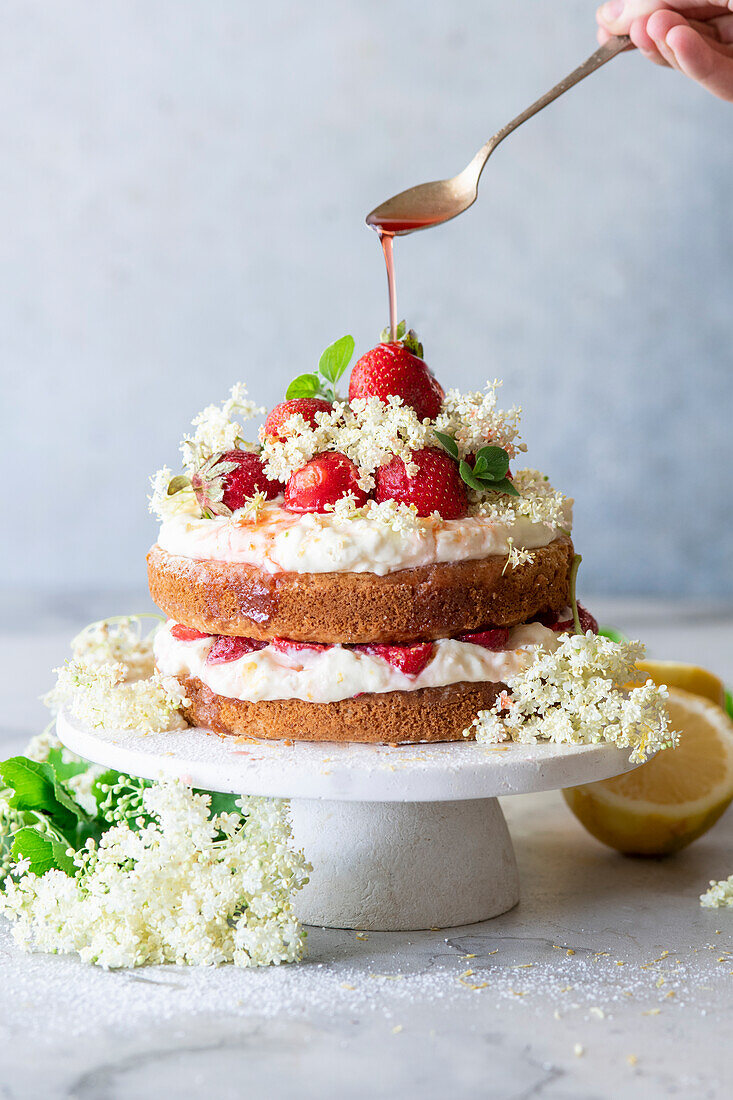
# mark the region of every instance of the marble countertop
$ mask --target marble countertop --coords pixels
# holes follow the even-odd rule
[[[64,957],[23,954],[0,929],[0,1093],[1,1097],[94,1100],[260,1096],[341,1100],[382,1097],[540,1098],[554,1100],[682,1096],[695,1099],[728,1096],[733,1068],[733,911],[702,911],[697,898],[710,880],[733,871],[733,811],[696,844],[670,861],[625,860],[594,841],[572,817],[557,792],[503,800],[523,880],[520,906],[485,924],[438,932],[387,934],[311,929],[304,964],[258,971],[155,968],[106,973]],[[91,618],[142,605],[127,594],[112,596],[31,595],[9,593],[0,638],[4,706],[0,729],[4,753],[16,752],[46,721],[37,697],[50,683],[49,668],[63,660],[69,635]],[[646,640],[651,654],[698,661],[733,680],[733,608],[701,603],[589,601],[600,618]]]

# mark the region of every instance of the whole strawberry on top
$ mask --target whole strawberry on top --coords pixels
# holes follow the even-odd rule
[[[428,419],[433,420],[438,416],[445,393],[422,357],[422,346],[411,329],[403,338],[394,342],[383,342],[363,355],[353,367],[349,387],[349,402],[361,398],[376,397],[385,402],[390,395],[400,397],[405,404],[412,407],[420,420]]]
[[[329,401],[318,397],[287,400],[276,405],[267,416],[264,427],[265,435],[281,438],[279,434],[280,430],[290,417],[297,414],[301,415],[306,423],[313,428],[317,425],[316,412],[331,412],[333,407]]]
[[[350,494],[358,508],[367,502],[367,494],[359,487],[359,472],[357,467],[346,455],[333,451],[318,454],[291,475],[285,488],[284,509],[295,513],[324,512],[343,497]]]
[[[460,475],[457,463],[446,453],[437,449],[427,448],[412,453],[410,463],[415,469],[410,477],[408,467],[400,457],[395,456],[387,463],[378,468],[375,474],[376,485],[375,498],[378,503],[394,500],[407,505],[416,505],[418,516],[427,517],[437,512],[444,519],[457,519],[465,517],[468,510],[468,500],[466,486]]]

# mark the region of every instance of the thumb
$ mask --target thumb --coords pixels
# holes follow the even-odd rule
[[[705,38],[689,26],[674,26],[666,35],[666,44],[674,56],[680,71],[723,100],[733,101],[733,57],[727,57],[710,45]]]

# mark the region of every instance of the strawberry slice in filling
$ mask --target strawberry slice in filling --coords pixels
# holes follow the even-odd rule
[[[245,655],[265,648],[268,644],[267,642],[245,637],[235,637],[220,635],[215,638],[206,658],[206,664],[221,664],[236,660]]]
[[[433,656],[434,646],[433,642],[427,642],[410,645],[366,644],[359,644],[352,646],[355,651],[364,653],[382,658],[399,671],[406,675],[416,676],[425,668]]]

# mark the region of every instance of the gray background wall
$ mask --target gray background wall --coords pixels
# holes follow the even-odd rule
[[[313,366],[323,345],[349,330],[365,350],[385,322],[386,296],[382,257],[362,218],[375,203],[407,185],[457,171],[485,138],[594,49],[593,2],[408,2],[404,0],[123,0],[5,0],[0,13],[0,354],[5,454],[3,576],[12,583],[137,585],[155,527],[145,505],[148,473],[176,456],[176,444],[192,415],[241,377],[263,403],[275,403],[291,376]],[[530,459],[576,498],[576,542],[584,554],[584,588],[605,593],[731,594],[730,480],[733,307],[733,109],[668,73],[626,54],[517,133],[498,151],[485,173],[478,205],[451,225],[398,244],[399,309],[423,336],[428,360],[445,385],[478,388],[487,377],[504,377],[506,401],[523,404]]]

